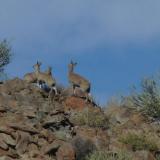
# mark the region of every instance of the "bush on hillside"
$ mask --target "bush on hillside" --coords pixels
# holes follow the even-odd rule
[[[147,78],[142,81],[141,85],[141,89],[142,89],[140,93],[135,92],[131,97],[131,101],[133,102],[134,106],[135,106],[146,115],[147,115],[154,118],[160,118],[160,80],[153,77],[149,78]]]
[[[85,158],[85,160],[132,160],[132,158],[129,153],[122,151],[117,152],[119,153],[114,153],[106,151],[96,151],[94,152]]]
[[[4,67],[10,63],[11,59],[11,53],[12,55],[11,50],[11,48],[7,40],[6,39],[0,42],[0,77],[1,79],[6,77],[6,75],[4,73]]]
[[[85,157],[91,153],[95,150],[96,150],[96,146],[94,145],[92,141],[88,140],[86,140],[80,137],[76,137],[72,142],[73,147],[74,146],[76,153],[76,159],[79,160],[84,160],[84,156]]]
[[[106,128],[108,127],[108,121],[107,117],[103,114],[103,112],[93,110],[89,108],[84,109],[82,112],[79,112],[72,116],[71,118],[74,123],[81,126],[86,126],[84,125],[91,127]]]
[[[3,71],[5,66],[10,63],[11,58],[10,60],[11,56],[11,48],[7,40],[4,40],[0,42],[0,71]]]
[[[153,141],[148,139],[144,134],[138,135],[140,134],[131,133],[129,133],[123,137],[120,138],[120,142],[121,142],[125,144],[130,145],[132,147],[133,151],[142,150],[156,151],[158,148],[157,144],[155,144],[157,143]]]

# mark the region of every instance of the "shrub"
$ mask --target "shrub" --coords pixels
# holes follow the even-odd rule
[[[131,146],[133,151],[141,150],[145,150],[156,151],[158,148],[157,144],[153,141],[149,140],[144,134],[139,135],[134,133],[135,134],[131,133],[128,133],[125,137],[121,137],[120,139],[120,143],[121,142],[125,144],[127,144]]]
[[[0,78],[1,80],[5,80],[7,77],[5,73],[4,72],[4,67],[8,64],[10,63],[11,57],[11,48],[7,40],[4,40],[0,42]]]
[[[88,140],[86,140],[80,137],[75,137],[77,138],[73,139],[72,144],[74,146],[76,153],[76,159],[79,160],[84,160],[84,156],[85,157],[95,150],[96,150],[96,146],[94,145],[92,141]]]
[[[147,78],[142,81],[141,85],[141,89],[142,89],[140,93],[134,92],[131,97],[131,100],[136,107],[146,115],[147,115],[154,118],[160,118],[160,80],[156,78],[152,77],[151,78]]]
[[[81,112],[76,113],[76,114],[71,117],[72,120],[71,121],[78,125],[85,125],[91,127],[107,128],[108,124],[108,120],[106,116],[105,117],[104,113],[93,109],[87,108],[85,109]]]
[[[104,151],[96,151],[94,152],[85,158],[85,160],[132,160],[132,158],[129,153],[123,151],[117,152],[119,153],[115,153]]]
[[[160,160],[160,155],[158,155],[157,157],[156,155],[156,160]]]
[[[2,40],[4,41],[0,42],[0,71],[3,71],[3,67],[7,65],[8,63],[9,65],[11,54],[11,48],[8,42],[6,41],[8,40]]]

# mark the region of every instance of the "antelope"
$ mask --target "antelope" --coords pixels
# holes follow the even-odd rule
[[[32,73],[28,73],[24,75],[24,80],[29,83],[36,83],[37,82],[37,78],[35,73],[33,71]]]
[[[50,66],[46,72],[41,72],[40,69],[41,63],[37,61],[37,64],[34,65],[35,72],[36,78],[37,76],[37,81],[39,84],[44,82],[45,83],[47,84],[50,89],[50,91],[49,95],[51,94],[54,89],[56,95],[57,94],[58,94],[56,86],[56,80],[52,77],[52,73],[51,72],[52,68]]]
[[[68,78],[69,82],[71,85],[73,89],[73,93],[75,96],[75,91],[76,87],[78,87],[85,93],[86,97],[86,99],[92,101],[92,100],[90,92],[90,86],[91,88],[90,82],[83,77],[78,74],[74,73],[74,68],[77,64],[78,63],[73,63],[73,61],[71,61],[71,62],[68,66],[69,71],[68,74]]]
[[[51,75],[52,73],[52,67],[49,66],[47,70],[45,72],[46,74]]]

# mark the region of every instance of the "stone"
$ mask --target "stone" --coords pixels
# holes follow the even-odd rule
[[[40,132],[33,127],[29,125],[25,124],[18,124],[10,123],[8,126],[14,129],[24,131],[24,132],[28,132],[32,134],[36,134]]]
[[[10,135],[12,135],[12,133],[14,130],[9,127],[5,125],[1,125],[0,128],[0,132],[3,133]]]
[[[20,155],[24,154],[27,150],[29,142],[30,142],[31,138],[29,134],[29,133],[24,132],[20,131],[17,131],[17,136],[16,143],[17,141],[16,147],[17,153]]]
[[[28,145],[28,149],[29,155],[30,158],[34,158],[38,157],[39,153],[39,151],[38,146],[32,143]]]
[[[155,160],[154,156],[148,151],[136,151],[134,154],[133,159],[136,160]]]
[[[14,146],[16,145],[16,141],[9,135],[2,133],[0,133],[0,136],[1,138],[6,144]]]
[[[13,160],[13,159],[7,156],[2,156],[1,158],[0,156],[0,160]]]
[[[86,109],[87,104],[86,103],[82,98],[76,97],[72,96],[74,97],[70,97],[66,98],[65,103],[64,101],[65,111],[71,110],[82,111],[85,107]]]
[[[87,127],[83,128],[84,127],[79,127],[73,132],[76,132],[76,136],[79,137],[85,141],[89,141],[93,143],[94,144],[96,148],[101,150],[109,148],[110,138],[107,132],[108,131],[104,131],[101,129],[96,129]]]
[[[0,136],[0,148],[5,149],[3,150],[8,150],[8,146]]]
[[[56,141],[58,140],[54,141],[54,142],[43,147],[41,148],[43,149],[41,149],[44,154],[50,154],[50,152],[55,152],[56,154],[56,152],[61,145],[62,145],[62,141]]]
[[[68,160],[76,160],[76,154],[74,149],[72,145],[68,143],[64,143],[58,150],[56,154],[56,156],[57,160],[65,160],[63,159]]]

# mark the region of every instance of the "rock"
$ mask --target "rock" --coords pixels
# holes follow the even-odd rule
[[[47,146],[48,144],[47,140],[43,138],[39,138],[38,141],[38,147],[39,145],[42,149],[43,146]]]
[[[39,154],[39,151],[38,146],[32,143],[28,145],[28,150],[30,159],[31,158],[37,158]]]
[[[56,153],[58,149],[62,144],[64,142],[60,141],[55,141],[52,143],[47,145],[42,148],[42,152],[45,154],[49,154],[51,153],[54,154],[52,152]]]
[[[46,140],[50,143],[51,143],[56,139],[54,133],[46,129],[43,129],[40,133],[39,139],[40,138],[43,142],[42,138],[43,139],[46,141]],[[38,143],[39,143],[39,142],[38,141]],[[45,144],[45,143],[44,142],[44,144]]]
[[[146,120],[144,116],[134,110],[123,107],[119,107],[113,106],[106,111],[107,118],[104,115],[103,109],[99,108],[93,104],[85,101],[85,94],[80,90],[76,88],[76,95],[73,97],[73,91],[71,88],[59,91],[58,97],[54,96],[52,103],[49,103],[48,93],[33,84],[29,84],[22,80],[16,78],[0,85],[0,160],[6,159],[27,160],[45,160],[49,159],[58,160],[69,160],[82,159],[88,154],[96,150],[109,150],[112,152],[117,152],[123,149],[134,155],[135,160],[154,160],[153,155],[148,151],[141,151],[133,152],[130,146],[122,143],[119,139],[122,134],[133,133],[148,134],[151,138],[157,142],[158,149],[160,149],[159,137],[160,133],[159,124],[155,125]],[[81,114],[82,116],[85,114],[91,118],[86,119],[85,123],[81,122],[81,118],[76,121],[73,117]],[[95,125],[94,122],[97,122],[99,119],[102,123],[99,125]],[[103,122],[103,118],[109,119],[109,126],[107,120]],[[155,155],[160,154],[155,151]]]
[[[36,134],[40,132],[33,127],[29,125],[25,124],[21,125],[23,124],[18,124],[10,123],[8,126],[14,129],[19,130],[26,132],[28,132],[32,134]]]
[[[10,135],[12,135],[12,133],[14,130],[9,127],[5,125],[3,126],[2,124],[0,127],[0,132],[3,133]]]
[[[8,146],[0,136],[0,148],[6,150],[8,150]]]
[[[6,155],[10,157],[15,159],[16,157],[16,160],[19,156],[17,153],[17,151],[11,148],[10,147]]]
[[[35,112],[32,108],[32,111],[31,109],[29,110],[24,110],[24,111],[23,115],[29,118],[36,118],[37,117],[36,114],[36,110]]]
[[[13,159],[7,156],[2,156],[1,158],[0,156],[0,160],[13,160]]]
[[[154,156],[148,151],[136,151],[133,157],[134,160],[155,160]]]
[[[16,145],[16,141],[9,135],[2,133],[0,133],[0,136],[1,138],[6,144],[14,146]]]
[[[14,92],[18,92],[28,87],[27,83],[24,83],[26,82],[18,78],[14,78],[16,79],[9,80],[4,83],[0,88],[0,92],[3,92],[9,94],[14,91]]]
[[[64,97],[68,97],[73,95],[73,89],[71,88],[67,88],[65,89],[61,92],[61,96]]]
[[[86,109],[86,105],[87,105],[85,101],[82,99],[78,97],[70,97],[66,98],[66,99],[64,103],[65,109],[65,111],[71,110],[82,111],[85,107]]]
[[[20,131],[17,131],[17,136],[16,143],[17,141],[16,147],[17,153],[20,155],[24,154],[26,151],[28,147],[29,141],[30,143],[31,138],[29,134],[29,133],[24,132]]]
[[[63,159],[68,160],[76,160],[76,154],[74,149],[72,145],[68,143],[64,143],[58,150],[58,152],[56,154],[57,160],[65,160]]]
[[[2,113],[7,112],[7,108],[2,106],[0,106],[0,112]]]
[[[121,107],[113,106],[109,108],[108,107],[105,113],[109,118],[109,122],[114,126],[116,125],[120,125],[126,123],[129,119],[130,114],[130,110],[126,109],[128,108]]]
[[[48,116],[42,126],[45,128],[47,128],[51,126],[53,128],[59,128],[59,127],[62,123],[66,121],[66,117],[62,114],[57,114],[59,115],[49,116]]]
[[[107,131],[104,131],[100,129],[88,128],[83,128],[79,127],[74,131],[76,132],[76,136],[79,137],[85,141],[89,141],[93,143],[97,149],[103,150],[104,149],[108,149],[109,147],[110,139],[108,135]]]

